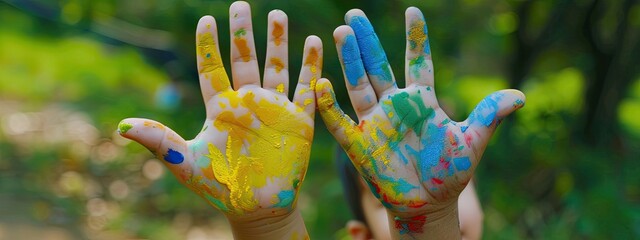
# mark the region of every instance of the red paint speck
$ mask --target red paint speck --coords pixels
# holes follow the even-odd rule
[[[408,207],[413,208],[420,208],[426,205],[427,204],[429,203],[425,202],[414,202],[412,201],[408,203]]]
[[[468,147],[471,147],[471,143],[473,139],[472,135],[470,134],[465,133],[464,136],[465,142]]]
[[[444,171],[448,170],[450,166],[450,162],[448,161],[443,157],[442,156],[439,160],[439,163],[436,169],[436,171]]]
[[[443,182],[444,181],[438,178],[431,178],[432,183],[437,184],[442,184]]]
[[[366,120],[362,120],[358,126],[358,129],[361,131],[363,131],[364,125],[366,124]]]
[[[414,217],[408,219],[404,219],[396,218],[395,221],[395,228],[400,231],[401,234],[414,233],[422,233],[423,231],[423,227],[426,222],[426,216],[422,215]]]

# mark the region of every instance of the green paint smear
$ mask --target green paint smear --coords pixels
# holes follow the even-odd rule
[[[246,35],[246,30],[243,28],[240,29],[235,32],[234,31],[234,36],[236,37],[240,37]]]
[[[402,124],[413,130],[416,134],[420,133],[424,124],[426,120],[432,118],[435,114],[434,110],[425,106],[420,95],[411,95],[406,92],[402,92],[391,97],[391,99],[394,109],[397,113],[399,118],[402,119]]]
[[[122,122],[118,125],[118,127],[120,134],[124,134],[128,131],[134,127],[131,124]]]
[[[294,179],[293,184],[293,189],[297,189],[299,185],[300,181],[299,179]]]
[[[420,76],[420,69],[426,67],[426,62],[423,55],[421,55],[417,57],[410,60],[409,64],[411,71],[411,73],[415,76],[413,77],[419,78]]]
[[[222,211],[227,212],[229,212],[229,209],[219,200],[209,195],[205,195],[206,199],[208,200],[212,203],[219,209]]]

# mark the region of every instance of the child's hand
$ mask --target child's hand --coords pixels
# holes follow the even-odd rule
[[[489,140],[500,120],[524,104],[524,95],[516,90],[503,90],[489,95],[476,107],[467,120],[459,123],[451,120],[438,105],[434,89],[434,76],[426,24],[421,12],[416,8],[409,8],[406,12],[407,42],[405,71],[407,88],[398,88],[385,54],[370,23],[362,11],[353,9],[346,14],[346,21],[350,26],[341,26],[335,30],[334,35],[350,98],[359,120],[359,125],[344,114],[337,104],[331,84],[326,80],[321,80],[316,91],[320,113],[328,128],[347,152],[350,158],[375,195],[396,219],[394,227],[401,233],[420,233],[424,224],[449,216],[457,210],[457,198],[472,176]]]
[[[305,43],[303,65],[293,101],[287,98],[289,80],[287,43],[287,16],[281,11],[275,10],[270,13],[268,19],[268,43],[264,79],[261,87],[249,6],[246,2],[236,2],[230,6],[231,52],[231,66],[234,88],[232,88],[222,63],[219,51],[216,21],[211,15],[201,18],[196,29],[197,58],[200,84],[206,107],[206,118],[201,132],[192,140],[186,141],[172,130],[157,122],[143,119],[125,119],[119,125],[119,132],[125,137],[135,140],[155,153],[158,159],[162,160],[180,181],[212,205],[225,213],[231,221],[249,221],[274,216],[285,216],[294,211],[298,191],[307,169],[314,128],[315,99],[314,94],[315,84],[320,75],[322,66],[322,45],[320,39],[314,36],[307,38]]]

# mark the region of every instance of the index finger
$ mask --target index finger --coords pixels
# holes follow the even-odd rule
[[[205,103],[207,103],[211,97],[222,91],[230,89],[230,83],[222,62],[219,49],[217,27],[215,20],[212,16],[204,16],[199,20],[196,31],[197,59],[197,63],[199,74],[200,86]]]

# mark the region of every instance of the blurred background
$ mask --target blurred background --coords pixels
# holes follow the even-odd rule
[[[350,107],[332,37],[333,29],[343,23],[344,12],[357,7],[367,12],[384,46],[397,79],[404,79],[404,10],[411,5],[421,8],[427,19],[436,73],[436,90],[441,104],[454,120],[461,121],[485,95],[503,88],[518,88],[528,96],[526,106],[504,122],[490,144],[476,173],[477,189],[485,213],[484,237],[488,239],[580,239],[587,238],[640,239],[640,48],[640,3],[635,0],[461,0],[439,1],[398,0],[301,0],[293,1],[251,1],[259,62],[264,63],[268,11],[282,8],[289,16],[290,67],[297,75],[305,36],[315,34],[322,38],[325,50],[323,75],[333,81],[342,107]],[[180,184],[145,148],[117,136],[116,125],[122,118],[137,116],[159,120],[189,139],[198,133],[205,116],[198,84],[194,43],[196,23],[202,15],[209,14],[218,19],[222,56],[229,72],[228,1],[150,0],[141,1],[109,0],[82,1],[0,0],[0,239],[188,239],[231,238],[229,227],[222,215]],[[345,223],[351,216],[344,201],[333,158],[338,147],[318,117],[309,170],[298,202],[313,239],[346,239]]]

